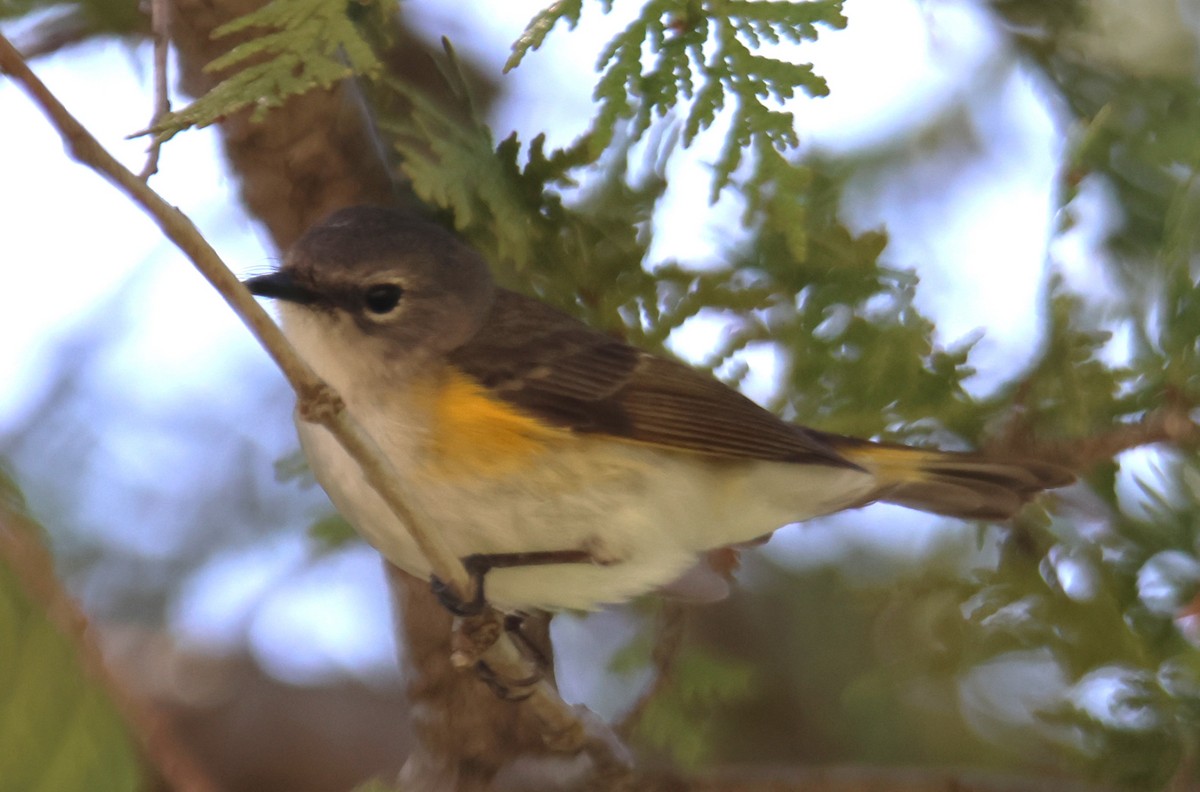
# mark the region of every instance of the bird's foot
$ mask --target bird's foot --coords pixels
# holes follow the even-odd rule
[[[528,639],[521,628],[524,617],[520,615],[501,615],[492,609],[480,615],[456,618],[452,639],[451,664],[460,669],[474,668],[476,674],[499,698],[511,701],[520,701],[531,696],[544,678],[549,662],[545,655]],[[507,633],[511,640],[506,653],[484,659],[498,642],[502,633]]]

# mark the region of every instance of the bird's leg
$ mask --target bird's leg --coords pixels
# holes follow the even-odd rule
[[[547,668],[552,666],[552,660],[533,638],[526,633],[525,627],[527,614],[521,613],[513,613],[505,616],[503,623],[504,631],[509,634],[521,649],[523,654],[531,659],[541,668]]]
[[[532,695],[550,667],[550,660],[523,631],[524,616],[519,614],[502,615],[485,607],[484,578],[488,571],[498,568],[574,563],[613,563],[587,550],[565,550],[493,554],[474,554],[461,559],[473,583],[474,592],[470,601],[464,603],[436,575],[430,580],[433,591],[443,606],[456,615],[451,662],[461,668],[473,667],[477,675],[500,699],[519,701]],[[521,659],[516,666],[526,669],[515,676],[511,671],[503,672],[493,668],[483,657],[500,636],[501,631],[508,633]]]
[[[475,616],[482,612],[486,604],[484,581],[486,575],[491,569],[576,563],[602,563],[592,551],[575,550],[539,551],[468,555],[461,560],[473,584],[473,593],[470,600],[463,601],[437,576],[431,576],[431,587],[439,602],[453,614],[462,617]]]

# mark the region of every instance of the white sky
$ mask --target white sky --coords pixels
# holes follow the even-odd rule
[[[223,376],[256,359],[269,365],[228,310],[142,214],[116,190],[64,156],[61,144],[32,104],[11,82],[0,80],[0,264],[7,286],[0,293],[0,429],[13,428],[44,386],[42,361],[57,340],[141,272],[134,340],[123,342],[107,365],[132,402],[185,401],[199,393],[220,393]],[[979,135],[977,149],[963,152],[946,194],[924,202],[910,200],[926,180],[943,178],[936,155],[915,153],[909,168],[883,182],[851,184],[850,196],[861,204],[855,227],[888,226],[893,240],[884,257],[891,266],[916,268],[929,288],[919,294],[918,305],[937,320],[942,340],[950,343],[982,327],[988,334],[975,359],[983,389],[1008,376],[1034,353],[1038,318],[1032,307],[1043,284],[1051,189],[1061,143],[1051,115],[1035,88],[1018,71],[1002,82],[1002,94],[974,104],[968,121]],[[808,53],[831,84],[831,98],[797,103],[806,144],[833,150],[883,143],[900,128],[921,129],[949,92],[973,90],[958,79],[981,65],[1000,61],[998,46],[971,7],[945,2],[849,0],[849,30],[827,35]],[[308,571],[273,594],[263,607],[254,580],[289,572],[294,546],[255,557],[225,558],[191,582],[176,614],[181,627],[199,637],[233,640],[251,618],[250,639],[266,662],[287,679],[305,679],[336,669],[392,664],[385,613],[357,605],[337,610],[361,615],[361,621],[312,618],[313,604],[386,602],[370,556],[338,562],[339,575]],[[102,143],[135,171],[141,167],[144,143],[122,139],[146,124],[149,112],[149,48],[99,42],[35,63],[37,73]],[[545,127],[553,132],[550,143],[564,144],[581,131],[589,116],[594,54],[621,18],[597,19],[594,13],[572,34],[561,29],[510,78],[529,103],[500,106],[494,124],[497,141],[515,127],[526,142]],[[192,218],[236,271],[261,270],[274,256],[242,215],[211,130],[187,132],[167,144],[153,187]],[[405,4],[425,26],[498,71],[512,40],[542,2],[508,3],[500,19],[495,4],[478,0],[446,6],[430,0]],[[655,250],[687,261],[711,258],[715,239],[694,232],[691,219],[706,210],[708,172],[675,166],[664,227],[679,230],[659,236]],[[689,357],[710,343],[714,328],[697,324],[679,339],[678,348]],[[366,596],[329,582],[347,576],[370,580]],[[713,136],[696,144],[700,163],[715,157]],[[759,371],[750,392],[770,389],[770,370]],[[280,641],[311,653],[274,652]],[[926,541],[924,533],[913,531],[915,547]],[[232,580],[251,581],[231,590]]]

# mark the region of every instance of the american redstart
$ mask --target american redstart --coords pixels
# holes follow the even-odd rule
[[[332,385],[404,479],[413,509],[486,579],[487,601],[504,610],[586,608],[622,601],[673,582],[707,551],[757,540],[787,524],[879,501],[966,519],[1003,520],[1039,491],[1071,482],[1071,475],[1054,464],[915,448],[836,435],[788,424],[735,390],[681,363],[639,350],[539,301],[496,286],[482,256],[448,232],[424,219],[383,208],[355,207],[339,211],[301,237],[277,271],[244,282],[255,295],[278,299],[284,332],[319,375]],[[314,474],[345,518],[392,563],[417,576],[429,577],[430,567],[411,538],[331,434],[319,425],[297,421],[300,439]]]

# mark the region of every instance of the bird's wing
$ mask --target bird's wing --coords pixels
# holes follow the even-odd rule
[[[641,351],[596,330],[536,300],[501,290],[484,326],[472,340],[452,354],[449,363],[482,385],[490,395],[539,420],[583,434],[596,434],[673,449],[730,458],[801,462],[853,468],[858,467],[807,430],[788,424],[733,389],[685,365]]]

